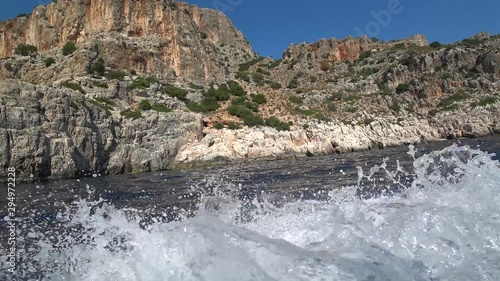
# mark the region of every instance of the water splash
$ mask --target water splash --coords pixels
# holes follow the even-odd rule
[[[328,201],[302,201],[289,203],[279,207],[272,204],[265,194],[244,201],[236,195],[241,186],[211,180],[215,189],[205,191],[200,201],[200,208],[194,217],[186,216],[178,222],[166,223],[156,217],[146,225],[140,223],[143,219],[141,212],[133,209],[118,209],[101,199],[91,201],[79,200],[72,205],[64,206],[66,210],[57,214],[57,222],[50,233],[38,233],[35,228],[27,238],[37,242],[27,251],[23,275],[44,280],[364,280],[498,280],[500,259],[500,164],[490,159],[492,155],[465,147],[453,146],[415,159],[412,171],[405,171],[398,163],[394,171],[389,170],[386,160],[366,173],[358,166],[358,185],[330,191]],[[371,196],[365,196],[368,185]],[[374,190],[387,190],[377,194]]]

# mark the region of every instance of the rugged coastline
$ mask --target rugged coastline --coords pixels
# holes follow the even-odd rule
[[[413,120],[400,124],[393,124],[383,120],[374,122],[367,126],[353,126],[329,123],[315,124],[308,129],[298,128],[290,131],[280,132],[272,128],[266,127],[254,129],[231,130],[227,129],[219,130],[209,129],[203,139],[191,142],[182,147],[174,162],[174,167],[178,168],[203,166],[207,164],[241,162],[256,160],[267,160],[346,153],[358,151],[362,151],[437,141],[447,139],[472,138],[496,134],[500,134],[500,124],[492,125],[500,116],[500,106],[490,111],[480,111],[462,116],[448,116],[444,117],[441,124],[432,126],[426,121]]]

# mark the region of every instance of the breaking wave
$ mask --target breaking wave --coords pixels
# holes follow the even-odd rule
[[[177,221],[166,223],[156,216],[145,224],[142,212],[132,209],[119,209],[103,200],[81,200],[65,207],[66,211],[57,214],[56,219],[60,227],[50,232],[41,233],[34,228],[25,239],[35,241],[24,255],[23,274],[44,280],[319,280],[360,280],[364,281],[395,280],[500,280],[500,163],[491,159],[492,155],[478,150],[454,145],[441,151],[434,152],[415,159],[412,171],[406,171],[398,165],[397,170],[389,171],[385,162],[368,170],[358,169],[358,184],[329,192],[328,200],[304,200],[278,205],[267,200],[265,194],[248,200],[238,199],[238,186],[230,190],[212,190],[201,197],[198,210]]]

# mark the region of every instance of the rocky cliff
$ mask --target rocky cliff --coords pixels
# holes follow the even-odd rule
[[[29,15],[0,23],[0,57],[4,58],[13,55],[15,48],[21,44],[35,45],[40,53],[55,56],[59,55],[62,46],[68,42],[76,42],[79,51],[74,55],[74,60],[68,60],[63,68],[67,70],[63,75],[84,73],[96,58],[103,58],[110,67],[122,70],[132,70],[142,74],[153,75],[161,79],[177,76],[192,80],[211,80],[222,79],[239,64],[255,56],[250,44],[232,24],[226,16],[219,12],[169,0],[77,0],[58,0],[46,6],[39,6]],[[63,77],[59,72],[49,72],[48,76],[40,70],[40,77],[57,79]],[[25,77],[38,82],[35,75],[26,73],[34,70],[20,70]]]
[[[309,44],[291,45],[280,60],[258,57],[240,32],[234,28],[226,17],[218,12],[172,1],[150,0],[84,0],[72,1],[60,0],[37,8],[30,14],[0,24],[0,166],[17,168],[19,180],[54,179],[97,173],[114,174],[153,171],[222,162],[318,155],[386,147],[446,138],[471,137],[500,133],[500,37],[484,33],[452,44],[428,43],[424,36],[417,35],[407,39],[383,42],[365,37],[323,40]],[[62,52],[68,42],[76,43],[70,52]],[[30,52],[13,52],[21,46]],[[0,180],[5,178],[4,171],[0,171]]]
[[[180,147],[191,141],[201,139],[203,126],[201,116],[197,114],[179,111],[168,113],[153,111],[140,112],[140,118],[129,118],[119,115],[119,109],[125,111],[131,109],[126,100],[138,98],[135,91],[127,91],[118,84],[105,91],[100,91],[90,94],[95,98],[85,97],[79,92],[58,86],[38,85],[12,80],[0,81],[0,166],[17,168],[19,180],[72,178],[79,175],[133,173],[170,169]],[[165,102],[165,99],[158,99],[158,102]]]
[[[267,127],[258,129],[228,130],[237,119],[231,116],[231,105],[226,109],[230,114],[216,113],[209,119],[216,128],[218,123],[227,124],[223,130],[207,129],[205,139],[185,145],[177,156],[175,164],[180,167],[197,165],[208,162],[245,161],[249,159],[267,159],[348,152],[448,138],[473,137],[500,133],[500,37],[483,33],[463,41],[448,45],[434,43],[431,48],[424,36],[419,35],[407,39],[390,42],[378,42],[365,37],[340,40],[322,40],[316,43],[290,47],[284,54],[284,60],[276,61],[268,59],[255,60],[244,66],[237,75],[250,91],[265,93],[267,103],[259,108],[259,113]],[[278,117],[284,122],[291,122],[290,130],[274,121],[268,121],[270,117]],[[250,125],[256,121],[243,115],[243,122]]]
[[[318,64],[330,63],[335,61],[339,61],[343,62],[348,61],[352,61],[356,59],[363,53],[367,51],[376,50],[380,51],[394,47],[395,45],[402,44],[406,46],[414,45],[417,46],[428,46],[428,42],[424,35],[415,35],[406,39],[389,42],[382,42],[377,39],[369,39],[368,37],[364,36],[358,38],[348,37],[342,40],[334,38],[328,39],[324,38],[317,42],[312,43],[291,44],[287,50],[283,54],[283,59],[290,60],[296,62],[310,62]]]

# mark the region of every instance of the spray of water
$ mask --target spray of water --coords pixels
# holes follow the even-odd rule
[[[79,200],[57,215],[58,226],[51,233],[40,233],[33,229],[27,238],[37,242],[27,251],[23,275],[45,280],[313,280],[500,280],[500,165],[486,153],[466,147],[453,146],[415,159],[412,171],[406,171],[398,164],[394,172],[387,169],[386,161],[366,172],[358,166],[358,185],[330,191],[328,201],[299,201],[276,207],[263,197],[245,201],[233,196],[239,187],[218,182],[216,186],[224,187],[203,195],[198,213],[175,222],[165,223],[157,219],[146,225],[140,224],[141,214],[132,209],[120,210],[102,200]],[[414,158],[415,152],[412,147],[409,152]]]

